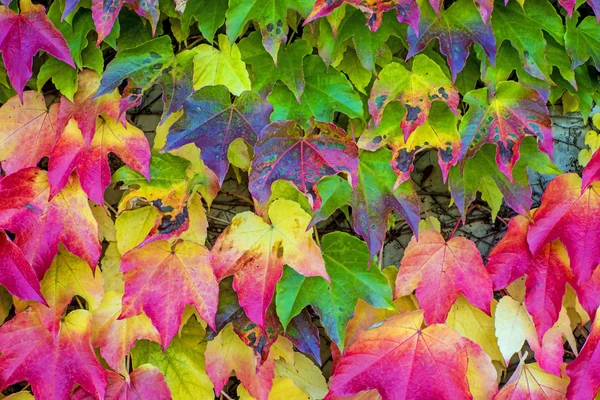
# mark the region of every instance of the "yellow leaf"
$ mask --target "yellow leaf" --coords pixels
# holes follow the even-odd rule
[[[320,369],[307,357],[300,353],[295,353],[295,361],[294,365],[287,363],[277,361],[275,365],[275,373],[277,377],[284,377],[292,380],[296,387],[300,389],[314,399],[321,399],[327,394],[328,388],[327,383]]]
[[[576,112],[579,111],[579,98],[576,96],[571,94],[567,91],[566,90],[562,97],[563,109],[563,115],[565,115],[572,112]]]
[[[453,305],[448,315],[446,322],[447,325],[453,328],[463,336],[480,345],[485,352],[489,355],[492,360],[498,362],[503,368],[505,364],[503,356],[498,346],[498,342],[495,333],[494,318],[498,302],[494,299],[491,304],[491,317],[472,305],[461,295]]]
[[[115,222],[117,246],[119,253],[123,254],[139,245],[148,235],[155,225],[156,221],[160,214],[152,205],[124,212],[118,216]]]
[[[124,287],[123,276],[120,270],[121,255],[117,248],[117,244],[113,242],[107,248],[101,261],[101,270],[104,283],[104,292],[115,291],[122,294],[124,293]]]
[[[116,235],[114,223],[107,211],[100,206],[96,204],[89,200],[90,207],[94,217],[98,223],[99,229],[99,234],[100,240],[105,240],[109,242],[113,242],[116,241]]]
[[[199,46],[195,48],[197,54],[194,58],[194,90],[198,90],[206,86],[225,85],[233,95],[239,96],[244,91],[251,90],[251,84],[246,66],[241,58],[241,54],[237,45],[232,45],[226,35],[218,35],[219,50],[209,45],[205,44]]]
[[[180,239],[192,241],[204,245],[207,235],[208,222],[205,210],[200,197],[198,194],[194,194],[188,204],[189,228],[180,235]]]

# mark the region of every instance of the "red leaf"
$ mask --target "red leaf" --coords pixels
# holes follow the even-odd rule
[[[12,294],[23,300],[32,300],[46,304],[40,289],[40,284],[35,272],[29,264],[20,249],[9,239],[4,231],[0,229],[0,283]]]
[[[352,395],[364,390],[377,389],[384,399],[471,399],[467,378],[467,369],[468,365],[467,350],[461,337],[453,330],[446,325],[436,324],[423,329],[423,311],[416,311],[389,318],[381,324],[360,333],[354,343],[348,347],[333,373],[330,383],[330,390],[325,399],[332,400],[339,397]]]
[[[144,133],[136,127],[128,123],[124,126],[105,115],[97,120],[96,130],[89,148],[86,144],[81,132],[74,120],[67,125],[52,152],[48,168],[52,196],[56,195],[65,185],[73,169],[77,168],[83,189],[96,204],[104,205],[104,192],[111,182],[111,172],[108,160],[108,153],[111,152],[118,156],[122,161],[133,169],[139,172],[148,180],[150,179],[149,165],[151,156],[149,145]]]
[[[168,400],[172,399],[170,390],[165,381],[163,374],[155,367],[149,364],[144,364],[135,369],[127,378],[111,371],[107,372],[108,383],[104,400],[141,400],[145,399],[162,400]],[[91,395],[80,386],[74,393],[70,400],[93,400],[95,397]]]
[[[98,225],[90,208],[87,197],[83,191],[76,176],[72,176],[67,184],[52,200],[48,201],[50,189],[46,172],[36,168],[28,168],[7,176],[0,181],[0,227],[16,234],[15,243],[21,249],[41,280],[58,251],[58,244],[62,242],[70,252],[83,259],[95,270],[102,248],[98,236]]]
[[[20,5],[21,13],[17,14],[8,8],[0,7],[0,50],[3,54],[4,64],[11,82],[23,102],[23,91],[26,84],[32,75],[33,58],[40,50],[44,51],[75,68],[69,49],[63,36],[47,17],[44,6],[32,4],[29,0],[21,0]]]
[[[122,257],[120,268],[124,275],[125,291],[120,319],[131,317],[140,314],[143,310],[148,316],[161,335],[163,349],[167,348],[172,339],[179,331],[185,305],[193,305],[199,314],[213,330],[218,300],[218,285],[211,266],[211,257],[209,251],[203,246],[192,242],[182,241],[172,246],[166,241],[155,241],[142,247],[131,250]]]
[[[561,240],[567,250],[577,283],[582,283],[591,277],[594,270],[600,263],[600,229],[596,229],[600,224],[600,196],[598,192],[600,183],[594,183],[582,192],[581,178],[575,173],[561,175],[551,181],[542,197],[541,205],[535,214],[527,236],[528,243],[533,255],[537,255],[547,244],[557,239]]]
[[[480,253],[474,243],[462,237],[453,237],[447,243],[439,232],[431,230],[420,232],[418,241],[413,237],[405,251],[396,280],[396,290],[395,297],[410,295],[416,288],[416,295],[425,314],[425,319],[428,324],[443,323],[446,319],[452,305],[460,294],[464,295],[472,304],[490,315],[490,304],[493,298],[492,283],[483,263]]]
[[[597,314],[590,333],[578,357],[572,362],[567,365],[566,372],[571,381],[567,389],[567,398],[581,400],[594,399],[600,387],[600,350],[597,345],[600,341],[600,319]]]
[[[96,399],[104,399],[106,384],[106,376],[104,370],[96,358],[91,345],[90,338],[91,326],[89,312],[82,310],[77,310],[68,314],[61,326],[59,335],[57,339],[42,325],[33,309],[19,314],[0,328],[0,390],[20,381],[28,381],[37,397],[41,399],[67,399],[74,385],[79,384]]]
[[[589,185],[595,182],[600,181],[600,151],[596,151],[592,156],[590,160],[586,166],[583,170],[582,177],[582,184],[581,188],[582,192],[587,189]]]

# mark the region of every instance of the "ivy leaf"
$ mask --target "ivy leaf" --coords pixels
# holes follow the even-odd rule
[[[275,286],[282,276],[284,263],[305,276],[320,276],[329,280],[320,250],[312,238],[312,231],[306,231],[311,218],[297,203],[287,200],[275,200],[267,212],[272,225],[265,222],[258,216],[250,212],[244,212],[236,215],[227,229],[220,235],[212,249],[214,258],[213,267],[218,280],[227,276],[234,275],[233,286],[239,297],[239,303],[245,311],[249,319],[265,330],[266,311],[273,297]]]
[[[255,144],[258,134],[269,122],[268,118],[272,110],[271,106],[257,95],[251,92],[245,92],[232,103],[229,93],[224,86],[217,86],[204,88],[196,92],[184,103],[184,116],[172,125],[167,136],[167,141],[162,151],[171,151],[192,142],[201,150],[201,156],[206,165],[217,174],[221,185],[229,167],[228,150],[232,142],[239,138],[244,139],[251,147]]]
[[[313,4],[313,0],[270,0],[266,3],[259,0],[231,0],[226,15],[227,34],[231,43],[241,35],[246,24],[252,20],[257,21],[262,37],[263,46],[276,62],[279,48],[281,44],[286,42],[289,28],[287,16],[288,10],[292,9],[298,12],[303,16],[307,15]]]
[[[564,377],[558,377],[542,370],[537,363],[525,364],[527,353],[525,353],[516,369],[507,383],[500,390],[494,399],[501,400],[507,400],[517,398],[537,398],[558,399],[566,398],[567,388],[569,381]]]
[[[397,22],[409,24],[413,29],[418,30],[418,25],[420,17],[419,8],[415,0],[394,0],[390,1],[386,0],[364,1],[366,0],[317,0],[314,5],[313,9],[304,22],[305,25],[315,20],[329,15],[337,8],[345,4],[351,4],[366,14],[367,18],[366,24],[370,29],[371,32],[376,32],[381,26],[383,19],[383,14],[389,11],[396,10]],[[437,0],[430,0],[433,6],[439,11],[439,7]]]
[[[130,108],[141,104],[143,93],[160,80],[164,75],[169,73],[168,69],[174,61],[179,59],[174,56],[171,41],[168,36],[161,36],[135,47],[119,51],[116,56],[107,66],[101,80],[100,85],[92,99],[112,93],[121,85],[123,81],[127,79],[127,86],[124,91],[124,95],[120,102],[120,113],[124,112]],[[165,100],[169,99],[165,95]]]
[[[146,398],[152,398],[158,400],[168,400],[172,399],[170,390],[163,375],[158,368],[149,364],[145,364],[140,366],[133,371],[126,378],[112,371],[107,371],[107,382],[106,395],[105,399],[116,400],[136,400],[141,397]],[[71,396],[71,400],[93,400],[96,399],[80,387],[78,387]]]
[[[160,334],[162,347],[166,349],[173,338],[178,333],[181,323],[183,310],[186,305],[193,305],[200,316],[213,328],[218,299],[218,285],[210,264],[210,253],[201,245],[191,242],[181,241],[172,246],[166,241],[155,241],[133,250],[123,255],[120,268],[124,274],[125,292],[123,299],[123,309],[119,318],[129,318],[140,314],[144,310]]]
[[[210,398],[214,397],[213,386],[205,371],[204,354],[205,344],[200,344],[204,336],[205,332],[200,323],[191,317],[182,329],[181,334],[175,337],[167,349],[163,350],[160,345],[147,341],[139,341],[131,352],[133,368],[138,368],[144,364],[150,364],[158,368],[162,373],[174,399],[191,400],[201,398]]]
[[[540,342],[544,335],[558,320],[562,305],[562,300],[566,290],[566,282],[572,279],[568,256],[564,247],[557,239],[545,246],[535,258],[531,255],[527,241],[529,222],[526,217],[516,216],[511,220],[507,233],[494,248],[488,257],[489,261],[487,267],[496,291],[506,288],[511,283],[522,276],[527,274],[525,302],[528,311],[532,316]]]
[[[459,294],[463,294],[472,304],[489,315],[490,311],[490,304],[493,298],[492,283],[482,261],[481,256],[475,244],[469,240],[462,237],[454,237],[447,241],[437,231],[427,230],[420,233],[418,241],[413,237],[405,251],[396,281],[395,297],[410,295],[416,288],[416,295],[419,302],[424,311],[425,321],[430,325],[436,323],[443,323],[446,319],[452,305],[457,299]]]
[[[566,374],[571,380],[567,390],[567,398],[573,398],[573,396],[583,399],[593,399],[600,387],[600,377],[598,373],[598,343],[600,339],[600,319],[597,315],[591,327],[591,331],[580,353],[576,359],[567,365]]]
[[[410,27],[407,36],[407,40],[410,46],[407,56],[409,58],[423,51],[432,39],[437,38],[440,44],[440,52],[446,56],[452,75],[452,81],[454,82],[458,73],[465,67],[471,44],[476,43],[482,46],[491,62],[495,65],[496,41],[491,24],[484,24],[475,6],[468,0],[460,0],[442,12],[439,18],[431,7],[424,2],[420,3],[421,18],[417,32]]]
[[[561,240],[568,253],[575,278],[577,283],[582,283],[591,277],[594,270],[600,262],[600,248],[594,244],[600,240],[600,232],[589,227],[595,226],[598,215],[596,211],[600,206],[600,197],[597,193],[600,183],[593,183],[582,192],[582,182],[578,175],[571,173],[561,175],[551,181],[542,197],[542,202],[535,214],[527,236],[529,247],[533,255],[537,256],[546,245],[557,239]]]
[[[383,117],[386,106],[392,102],[399,101],[406,109],[406,113],[400,125],[406,142],[414,130],[426,122],[433,101],[444,101],[454,113],[458,115],[458,109],[459,97],[458,92],[437,64],[425,55],[417,55],[413,62],[412,71],[408,71],[404,66],[398,63],[387,64],[382,70],[371,91],[369,102],[369,111],[374,120],[375,126],[379,125]]]
[[[277,84],[267,99],[273,105],[274,111],[271,116],[271,121],[282,120],[294,120],[305,126],[313,116],[317,121],[332,122],[335,111],[341,112],[352,118],[363,118],[363,106],[360,98],[344,74],[332,68],[328,69],[320,57],[312,54],[304,59],[304,74],[306,82],[305,89],[298,103],[293,93],[282,84]]]
[[[124,4],[129,4],[138,15],[148,20],[152,27],[152,34],[156,33],[157,24],[159,20],[159,4],[158,0],[92,0],[92,14],[98,35],[97,46],[110,34]],[[74,4],[78,4],[79,0],[67,0],[67,5],[64,11],[76,9]]]
[[[313,218],[309,227],[315,226],[319,222],[323,221],[330,217],[336,210],[350,203],[353,194],[353,190],[347,180],[335,174],[335,176],[323,178],[322,180],[317,183],[317,199],[313,206]]]
[[[252,349],[246,346],[234,332],[231,325],[227,325],[214,340],[208,342],[205,355],[206,359],[206,369],[207,373],[214,385],[215,389],[215,393],[220,393],[227,382],[233,370],[235,370],[236,376],[253,397],[261,400],[267,398],[271,389],[274,373],[274,363],[271,358],[261,365],[257,365],[256,357]]]
[[[195,90],[208,86],[225,85],[233,95],[240,96],[245,90],[251,90],[251,84],[245,64],[242,60],[240,51],[238,47],[235,43],[231,43],[227,36],[219,34],[218,38],[219,46],[218,50],[211,46],[204,44],[199,46],[194,49],[196,53],[194,60],[194,82],[193,86]]]
[[[499,171],[496,161],[497,150],[491,145],[485,145],[471,158],[466,160],[461,174],[459,166],[451,167],[449,178],[450,192],[463,218],[470,205],[475,199],[478,190],[482,192],[482,196],[492,207],[493,214],[498,213],[503,197],[508,206],[516,212],[524,215],[529,212],[532,202],[532,191],[529,185],[528,167],[542,174],[559,174],[563,172],[552,164],[547,154],[540,152],[532,137],[525,137],[521,144],[519,161],[515,165],[512,171],[513,183],[505,175]]]
[[[536,359],[544,370],[560,377],[564,351],[563,346],[563,336],[567,337],[570,343],[575,343],[568,317],[565,311],[561,311],[557,324],[546,332],[542,340],[538,339],[533,321],[524,304],[506,295],[499,301],[495,317],[496,336],[498,340],[498,344],[507,365],[514,354],[521,350],[525,340],[535,353]]]
[[[0,230],[0,264],[2,271],[0,275],[0,283],[12,294],[23,300],[31,300],[47,304],[42,295],[39,282],[35,272],[32,268],[19,248],[11,241],[3,230]],[[0,321],[4,321],[5,316]]]
[[[395,183],[398,178],[390,166],[391,152],[386,149],[381,149],[375,152],[364,151],[359,157],[358,174],[358,182],[355,196],[352,200],[354,229],[366,241],[371,258],[378,253],[384,242],[388,221],[388,217],[392,211],[396,211],[405,219],[412,230],[416,233],[420,217],[420,211],[415,191],[410,181],[404,182],[396,188]]]
[[[104,204],[104,191],[111,183],[111,173],[108,158],[108,152],[114,153],[126,164],[143,175],[146,179],[150,179],[149,165],[150,161],[150,151],[148,142],[143,132],[135,126],[128,123],[124,125],[106,115],[97,119],[96,126],[96,131],[89,147],[87,146],[80,130],[73,119],[69,122],[53,149],[48,167],[48,175],[51,187],[51,196],[56,195],[66,183],[75,167],[81,180],[82,188],[96,204]]]
[[[48,109],[43,95],[34,91],[25,91],[21,96],[21,102],[18,97],[13,97],[0,107],[0,157],[0,166],[8,175],[28,167],[35,167],[43,157],[49,156],[58,137],[57,122],[58,107],[55,103]]]
[[[85,69],[78,75],[78,89],[72,101],[63,96],[60,101],[60,105],[58,110],[57,127],[57,131],[61,133],[64,131],[68,123],[71,118],[75,119],[82,134],[86,145],[90,146],[97,128],[96,124],[99,116],[104,113],[114,120],[119,120],[125,125],[124,115],[120,116],[119,103],[120,96],[117,90],[95,98],[93,97],[100,85],[100,77],[98,73],[89,69]]]
[[[300,352],[312,356],[318,365],[322,365],[320,351],[320,332],[316,325],[312,322],[311,317],[307,310],[304,310],[291,320],[286,330],[285,335]],[[301,358],[296,352],[295,356],[297,364],[299,358]]]
[[[41,282],[41,291],[48,304],[44,306],[40,304],[34,304],[34,308],[39,316],[40,323],[56,336],[59,334],[61,316],[76,294],[86,300],[89,309],[93,310],[98,307],[104,294],[102,274],[94,274],[85,261],[66,251],[63,246],[59,244],[59,250],[46,274]]]
[[[41,279],[50,266],[53,259],[57,253],[59,243],[63,243],[70,252],[86,261],[91,268],[95,269],[101,253],[101,248],[98,236],[98,225],[89,206],[88,199],[82,189],[77,178],[72,176],[66,186],[54,197],[48,201],[50,189],[46,172],[35,168],[28,168],[7,176],[0,181],[0,218],[0,228],[8,230],[16,235],[14,243],[22,249],[23,253]]]
[[[419,152],[432,148],[438,148],[438,163],[441,169],[444,181],[446,181],[450,168],[458,163],[460,156],[461,140],[457,127],[458,118],[449,108],[439,103],[432,103],[432,112],[423,125],[418,126],[406,142],[397,121],[398,117],[405,114],[399,103],[392,103],[387,108],[379,125],[375,127],[371,123],[361,135],[358,142],[359,147],[367,150],[374,151],[387,144],[393,151],[391,165],[398,176],[398,182],[401,183],[408,180],[414,168],[415,158]]]
[[[181,24],[184,37],[188,37],[189,28],[192,24],[192,20],[197,21],[199,29],[203,37],[212,43],[216,32],[225,22],[225,17],[228,6],[227,2],[207,0],[188,1],[181,17]]]
[[[67,43],[60,32],[47,17],[43,5],[33,5],[30,0],[20,0],[20,15],[7,8],[0,9],[0,51],[3,55],[4,64],[6,68],[12,85],[18,93],[19,99],[23,102],[23,91],[26,84],[32,75],[33,57],[41,50],[66,63],[73,68],[75,68]]]
[[[416,399],[425,397],[434,398],[472,399],[466,375],[468,366],[467,349],[461,337],[453,330],[445,325],[435,324],[423,329],[423,311],[415,311],[393,317],[376,326],[359,334],[356,341],[346,350],[341,360],[335,368],[330,383],[330,390],[325,399],[330,400],[338,397],[349,396],[368,389],[376,389],[383,398],[393,398],[400,393],[406,393],[406,399]]]
[[[49,399],[58,399],[69,398],[73,385],[78,384],[97,398],[104,398],[106,383],[106,373],[96,358],[90,343],[91,325],[89,313],[84,310],[77,310],[69,313],[61,324],[60,332],[57,339],[41,324],[33,309],[19,314],[0,328],[0,390],[20,381],[28,381],[37,397]],[[73,365],[78,367],[77,373],[72,373]]]
[[[582,191],[589,187],[589,185],[595,182],[600,181],[600,152],[596,151],[592,156],[588,163],[585,167],[582,174]]]
[[[544,31],[551,35],[560,45],[564,44],[564,29],[561,17],[557,14],[555,9],[550,3],[540,0],[529,0],[522,5],[514,1],[504,5],[496,7],[493,16],[493,29],[499,45],[505,40],[510,41],[513,47],[517,49],[521,57],[521,61],[526,72],[536,78],[551,82],[546,54],[547,43],[544,37]]]
[[[366,244],[362,241],[345,233],[335,232],[323,236],[321,243],[321,249],[327,272],[331,278],[331,284],[327,283],[324,279],[316,277],[309,278],[301,275],[288,268],[284,272],[282,279],[277,285],[277,295],[276,299],[277,313],[284,327],[308,305],[312,305],[320,316],[323,325],[328,335],[340,348],[344,347],[347,326],[354,313],[357,301],[360,297],[376,308],[393,308],[391,289],[386,278],[376,266],[369,266],[370,258]]]
[[[312,119],[305,131],[295,121],[277,121],[264,128],[259,134],[258,140],[254,147],[254,155],[249,176],[249,191],[261,203],[267,202],[271,195],[271,186],[275,181],[280,179],[290,181],[303,193],[310,195],[313,201],[317,194],[316,185],[323,177],[343,173],[347,174],[352,185],[356,186],[358,179],[358,149],[355,143],[344,130],[331,123],[317,122]]]
[[[575,17],[567,20],[567,25],[564,44],[567,52],[572,60],[572,69],[584,64],[591,58],[596,68],[600,71],[600,28],[597,21],[591,16],[587,17],[577,25],[578,12]]]
[[[509,81],[498,84],[493,98],[488,103],[488,89],[484,88],[469,92],[465,96],[464,101],[469,104],[469,109],[462,120],[459,128],[462,139],[462,157],[471,157],[486,143],[497,143],[496,162],[500,170],[513,182],[512,170],[519,157],[519,151],[521,142],[526,135],[532,135],[537,138],[540,149],[552,157],[554,146],[551,121],[546,103],[535,90],[526,88],[518,83]]]
[[[252,66],[252,90],[265,98],[270,93],[279,79],[293,93],[299,102],[305,87],[304,68],[304,58],[312,53],[313,49],[305,40],[301,39],[296,40],[288,46],[279,51],[276,65],[273,59],[264,49],[260,43],[260,34],[253,31],[250,35],[240,41],[239,46],[243,61]]]
[[[129,318],[119,319],[122,309],[121,303],[122,295],[114,291],[105,292],[101,305],[92,312],[92,342],[95,347],[99,348],[102,357],[110,367],[121,374],[126,375],[127,371],[125,367],[125,357],[134,346],[136,341],[144,339],[160,343],[160,335],[148,317],[143,313]]]

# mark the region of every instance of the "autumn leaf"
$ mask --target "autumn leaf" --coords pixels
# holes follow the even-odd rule
[[[359,334],[356,341],[344,352],[342,359],[333,372],[329,392],[325,399],[333,399],[339,397],[353,395],[363,390],[376,389],[383,398],[404,398],[408,399],[439,398],[468,399],[472,398],[467,381],[467,371],[468,365],[467,350],[461,338],[456,332],[444,325],[435,324],[423,329],[423,311],[415,311],[391,318],[376,326]]]
[[[46,171],[35,168],[27,168],[3,178],[0,183],[0,227],[16,234],[14,242],[23,252],[27,260],[32,266],[41,280],[58,251],[58,244],[62,242],[70,252],[86,261],[93,271],[100,257],[101,248],[98,236],[98,226],[90,208],[87,197],[83,191],[76,176],[72,175],[65,187],[49,201],[50,188]]]
[[[343,173],[347,175],[352,185],[356,187],[357,181],[358,149],[355,143],[344,130],[333,124],[317,122],[312,119],[309,125],[304,131],[295,121],[278,121],[269,125],[262,130],[254,147],[254,155],[249,176],[249,190],[260,203],[267,201],[271,194],[271,185],[277,180],[281,179],[291,181],[301,192],[311,196],[312,200],[318,204],[316,185],[323,177]]]
[[[97,125],[98,117],[104,113],[114,120],[118,120],[125,124],[125,120],[121,119],[119,105],[120,95],[115,91],[93,98],[100,85],[100,77],[98,73],[90,69],[86,69],[78,74],[78,89],[74,96],[73,101],[63,96],[60,101],[60,105],[58,109],[57,126],[57,132],[62,133],[67,126],[71,117],[75,120],[83,136],[86,145],[90,146],[97,129]]]
[[[352,200],[354,229],[367,243],[371,257],[377,253],[383,244],[387,230],[387,223],[388,217],[392,211],[396,211],[405,219],[412,230],[416,233],[420,215],[418,200],[411,182],[405,182],[396,188],[395,183],[398,178],[390,166],[391,152],[386,149],[381,149],[376,152],[363,152],[359,157],[357,193]]]
[[[413,237],[405,251],[396,281],[395,297],[408,295],[416,289],[416,295],[419,302],[424,311],[425,319],[428,324],[443,323],[446,319],[452,305],[457,299],[459,294],[463,294],[471,303],[489,315],[490,311],[490,304],[493,298],[492,284],[476,245],[468,239],[461,237],[454,237],[446,241],[439,232],[431,230],[420,232],[418,241]]]
[[[111,173],[108,158],[108,152],[116,154],[123,162],[142,174],[149,180],[150,176],[149,170],[150,152],[148,142],[141,130],[128,123],[124,126],[117,121],[106,116],[98,118],[96,130],[89,148],[85,145],[85,141],[80,130],[74,120],[68,124],[54,148],[50,157],[48,174],[51,187],[51,195],[56,195],[64,186],[72,171],[76,168],[81,181],[82,188],[96,204],[104,204],[104,191],[111,183]]]
[[[3,55],[4,63],[11,83],[17,92],[20,100],[24,103],[23,91],[26,84],[32,75],[33,58],[39,50],[44,51],[74,68],[75,66],[65,39],[48,18],[42,5],[35,5],[29,0],[20,0],[20,14],[17,14],[8,8],[0,7],[0,51]]]
[[[531,255],[527,241],[529,222],[526,217],[516,216],[511,220],[507,233],[494,248],[488,257],[487,269],[490,274],[495,290],[504,289],[515,280],[527,274],[525,304],[534,321],[540,342],[545,334],[557,321],[562,307],[562,301],[566,288],[566,283],[573,279],[568,256],[564,247],[560,241],[556,240],[546,245],[535,257]]]
[[[424,55],[417,55],[413,62],[412,71],[408,71],[401,63],[391,63],[385,66],[379,74],[378,79],[373,86],[369,100],[369,110],[376,127],[381,121],[386,107],[389,103],[398,101],[405,107],[406,113],[401,123],[402,131],[406,142],[414,130],[427,121],[432,101],[442,101],[448,104],[449,108],[456,114],[459,100],[458,92],[436,63]]]
[[[290,269],[286,269],[281,280],[277,285],[277,295],[276,302],[278,315],[285,329],[293,317],[299,314],[306,306],[311,305],[321,317],[321,322],[329,336],[340,348],[344,347],[346,328],[354,313],[354,309],[359,298],[363,299],[375,307],[393,309],[391,289],[386,278],[376,266],[369,267],[369,254],[365,243],[356,238],[342,232],[336,232],[322,236],[321,249],[327,272],[331,279],[331,284],[319,277],[306,277],[299,274]]]
[[[89,313],[81,309],[69,313],[61,324],[59,337],[55,340],[51,332],[44,328],[33,309],[19,314],[0,328],[0,389],[21,381],[28,381],[36,395],[45,399],[67,399],[74,385],[78,384],[97,399],[104,398],[106,383],[106,373],[94,355],[90,342],[91,326]],[[77,373],[71,373],[73,366],[77,366]]]
[[[245,345],[234,332],[231,325],[227,325],[214,340],[208,342],[205,355],[206,359],[206,369],[207,373],[215,387],[215,393],[220,393],[227,382],[234,369],[237,377],[252,396],[260,400],[267,399],[271,387],[274,374],[274,362],[271,358],[261,365],[258,365],[253,350]]]
[[[304,276],[318,276],[329,280],[320,250],[313,240],[311,231],[305,231],[310,221],[310,216],[300,208],[298,204],[288,200],[275,200],[269,208],[268,213],[271,224],[267,224],[258,216],[250,212],[244,212],[236,215],[227,229],[220,235],[212,249],[214,258],[213,267],[218,280],[227,276],[234,275],[233,286],[238,295],[240,304],[249,318],[264,330],[266,310],[271,302],[277,282],[281,279],[284,263]]]
[[[567,378],[555,376],[544,371],[535,363],[526,364],[527,353],[526,352],[520,361],[518,366],[510,379],[494,398],[496,400],[506,400],[518,398],[543,398],[557,400],[565,398],[569,382]]]
[[[111,368],[123,375],[127,375],[127,369],[125,365],[125,357],[134,346],[137,340],[145,339],[153,342],[160,343],[161,339],[159,334],[149,318],[144,313],[124,319],[119,319],[122,309],[121,302],[122,298],[122,294],[114,291],[110,291],[105,293],[104,297],[101,303],[92,313],[92,342],[95,347],[99,348],[103,358]]]
[[[92,14],[98,35],[97,46],[110,34],[124,4],[129,4],[138,15],[148,20],[152,27],[153,34],[155,33],[157,24],[159,19],[159,5],[157,0],[92,0]],[[74,10],[79,0],[67,0],[67,4],[63,18],[66,16],[67,9]]]
[[[413,29],[417,30],[420,17],[419,9],[416,0],[394,0],[390,1],[382,0],[369,1],[361,0],[335,0],[331,1],[325,0],[317,0],[309,16],[305,19],[304,26],[316,19],[328,16],[336,9],[344,4],[350,4],[356,7],[365,13],[367,17],[366,23],[372,32],[376,32],[381,26],[384,13],[389,11],[396,10],[397,20],[401,23],[408,23]],[[430,0],[435,4],[437,0]]]
[[[13,243],[3,230],[0,230],[0,267],[2,271],[0,275],[0,283],[12,294],[23,300],[31,300],[47,304],[40,289],[40,283],[34,271],[20,249]],[[0,319],[3,321],[6,317]]]
[[[567,389],[567,398],[594,399],[600,387],[600,372],[598,369],[598,342],[600,338],[600,320],[597,315],[592,325],[591,331],[578,357],[573,361],[567,365],[566,372],[571,381]]]
[[[211,256],[208,250],[199,244],[183,241],[171,245],[166,241],[156,241],[130,251],[122,257],[120,269],[124,273],[125,291],[123,299],[123,309],[119,318],[123,319],[138,315],[144,310],[161,336],[161,344],[165,350],[179,330],[184,307],[189,304],[194,306],[199,315],[213,328],[218,299],[218,286],[211,265]]]
[[[0,146],[0,166],[7,175],[28,167],[34,167],[44,156],[49,156],[58,137],[57,118],[58,108],[56,104],[47,109],[43,95],[33,91],[26,91],[22,93],[21,99],[13,97],[0,107]]]
[[[150,364],[158,368],[163,375],[174,399],[193,400],[200,398],[210,398],[214,396],[213,386],[206,372],[204,358],[205,344],[200,344],[205,334],[203,327],[195,318],[191,318],[182,329],[180,336],[176,336],[165,351],[159,345],[145,340],[138,342],[131,352],[133,369],[145,364]]]
[[[500,82],[497,87],[493,98],[488,102],[488,92],[487,88],[480,89],[467,93],[464,100],[469,105],[469,109],[462,120],[460,126],[460,132],[462,139],[462,157],[471,157],[486,143],[493,143],[497,144],[496,162],[500,170],[512,181],[512,170],[519,157],[519,151],[521,142],[526,135],[536,136],[540,149],[552,157],[554,146],[554,140],[552,132],[552,124],[546,103],[534,89],[528,89],[516,82]]]
[[[594,270],[600,262],[600,248],[594,244],[600,240],[597,230],[588,228],[595,225],[595,220],[598,215],[597,211],[600,206],[600,198],[597,194],[598,183],[593,183],[582,192],[582,182],[578,175],[571,173],[561,175],[551,181],[543,195],[541,204],[535,214],[527,236],[529,247],[533,255],[537,256],[544,247],[559,238],[566,248],[577,283],[581,283],[590,278]]]
[[[462,0],[453,4],[447,9],[441,12],[439,18],[431,7],[424,1],[420,2],[421,17],[417,33],[413,28],[408,28],[407,41],[410,47],[407,56],[409,58],[423,51],[432,39],[438,38],[441,53],[446,56],[451,71],[453,83],[466,64],[466,60],[469,54],[469,49],[472,44],[476,43],[483,47],[487,56],[493,64],[495,63],[496,49],[496,39],[491,24],[485,24],[474,5],[468,0]]]
[[[149,364],[144,364],[137,368],[126,378],[112,371],[107,371],[107,385],[105,399],[110,400],[136,400],[142,398],[151,398],[159,400],[168,400],[172,399],[170,390],[165,381],[164,377],[158,368]],[[92,400],[95,398],[80,387],[73,392],[70,400]]]
[[[232,103],[227,89],[223,86],[204,88],[194,93],[186,102],[184,106],[184,116],[172,125],[169,131],[163,151],[171,151],[192,142],[201,150],[201,157],[208,167],[215,172],[222,184],[229,167],[227,152],[232,142],[239,138],[243,139],[252,147],[256,142],[258,133],[268,124],[268,117],[272,110],[271,106],[257,95],[246,91]]]

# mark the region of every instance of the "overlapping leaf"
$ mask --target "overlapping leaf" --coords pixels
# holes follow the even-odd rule
[[[323,123],[312,120],[305,130],[294,121],[277,121],[264,128],[258,136],[258,140],[254,148],[254,155],[249,176],[249,190],[260,203],[267,201],[271,195],[271,185],[277,180],[289,180],[302,192],[311,196],[314,202],[317,194],[316,185],[323,177],[343,173],[347,175],[352,185],[356,186],[358,179],[358,149],[355,143],[344,130],[331,123]]]
[[[288,265],[304,276],[319,276],[329,280],[320,251],[313,239],[310,231],[305,231],[311,219],[297,204],[288,200],[275,200],[267,212],[272,225],[267,224],[258,216],[250,212],[241,213],[236,215],[229,226],[220,236],[212,249],[214,260],[213,266],[218,280],[227,276],[234,275],[233,286],[238,295],[240,304],[250,319],[264,329],[267,308],[271,302],[276,286],[282,275],[284,263]]]

